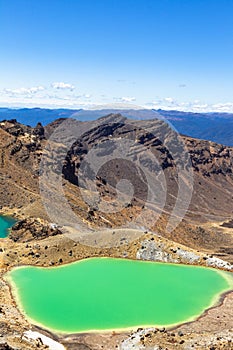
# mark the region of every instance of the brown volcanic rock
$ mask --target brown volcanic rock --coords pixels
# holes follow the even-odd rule
[[[46,139],[48,139],[57,127],[61,125],[66,119],[67,118],[59,118],[45,126],[44,130]]]
[[[6,343],[2,344],[0,344],[0,350],[14,350],[14,348],[13,348]]]
[[[189,151],[190,156],[192,160],[192,164],[196,172],[201,172],[205,176],[209,177],[214,174],[220,174],[224,176],[228,175],[233,179],[232,172],[233,174],[233,165],[232,161],[233,157],[233,149],[230,147],[228,147],[211,142],[194,139],[189,138],[185,137],[184,139]]]
[[[135,160],[143,157],[142,163],[154,177],[162,167],[166,179],[167,197],[165,211],[170,211],[174,204],[178,189],[177,179],[178,175],[174,156],[179,160],[181,154],[179,154],[180,150],[173,145],[173,154],[169,153],[169,148],[173,141],[171,133],[166,128],[161,121],[145,122],[147,121],[127,121],[123,119],[119,122],[110,122],[113,117],[111,115],[106,118],[106,123],[85,133],[82,137],[73,144],[67,155],[64,163],[63,172],[65,179],[76,185],[80,185],[78,179],[80,168],[88,151],[94,147],[99,147],[101,150],[101,145],[108,141],[108,148],[102,151],[113,153],[115,145],[110,141],[115,139],[136,140],[138,145],[144,145],[135,152]],[[189,209],[190,217],[194,218],[196,222],[208,221],[214,219],[220,220],[225,217],[229,218],[232,214],[232,204],[233,166],[232,162],[233,156],[233,148],[220,145],[211,142],[199,140],[187,137],[182,137],[189,153],[194,172],[194,184],[193,199]],[[98,176],[105,184],[114,188],[120,179],[127,179],[133,183],[136,192],[135,197],[140,200],[144,200],[146,195],[145,182],[137,171],[133,163],[129,164],[125,159],[112,160],[101,167]],[[88,170],[90,178],[94,181],[96,181],[95,175],[90,168]],[[159,164],[154,163],[150,155],[151,152],[156,158]],[[110,188],[106,188],[106,194]],[[101,188],[103,194],[103,186]]]
[[[9,237],[11,239],[15,242],[29,242],[33,240],[38,240],[46,238],[50,236],[55,236],[63,233],[53,224],[46,223],[42,220],[38,219],[34,219],[26,218],[28,219],[21,220],[14,225],[11,230]]]
[[[15,119],[10,121],[4,121],[0,122],[0,130],[5,132],[5,137],[9,136],[7,145],[6,142],[1,144],[2,148],[10,151],[10,155],[14,155],[20,164],[20,160],[23,162],[31,157],[31,153],[36,153],[39,149],[41,152],[42,146],[41,142],[44,138],[44,129],[40,122],[35,128],[18,123]]]
[[[189,152],[194,172],[194,188],[192,194],[192,200],[183,223],[171,235],[165,231],[165,224],[175,204],[178,191],[178,175],[174,155],[179,159],[179,148],[173,150],[173,156],[169,151],[172,141],[172,136],[167,126],[160,121],[131,121],[119,115],[110,115],[102,119],[102,125],[91,128],[76,141],[63,159],[64,149],[63,143],[58,144],[57,154],[59,164],[63,164],[64,192],[72,209],[85,222],[93,227],[111,227],[120,226],[129,221],[133,222],[135,218],[143,209],[147,194],[147,183],[135,165],[123,159],[112,160],[104,164],[96,175],[92,176],[100,196],[108,204],[116,197],[116,184],[123,179],[128,179],[134,186],[134,193],[132,201],[120,211],[112,214],[98,211],[98,205],[91,209],[84,201],[80,193],[79,172],[87,154],[93,147],[100,147],[107,141],[109,148],[102,151],[111,153],[115,147],[111,140],[135,140],[140,147],[135,151],[135,157],[141,157],[143,165],[153,177],[161,167],[166,181],[166,200],[161,219],[152,226],[155,230],[169,238],[190,246],[196,249],[201,248],[216,251],[220,254],[228,254],[233,243],[231,234],[222,227],[202,227],[202,233],[198,227],[208,223],[225,222],[232,218],[232,188],[233,184],[232,165],[233,148],[227,147],[210,142],[181,136]],[[34,128],[20,124],[15,121],[4,121],[0,123],[0,200],[3,207],[13,207],[19,216],[23,215],[48,219],[41,202],[38,183],[40,160],[46,144],[46,140],[59,125],[60,127],[61,140],[63,131],[62,122],[66,119],[59,119],[43,128],[40,123]],[[46,149],[47,162],[50,167],[52,154]],[[154,163],[150,153],[156,157],[158,164]],[[59,168],[53,171],[59,173]],[[155,184],[160,187],[160,181]]]
[[[141,122],[129,122],[119,116],[116,122],[111,115],[104,124],[87,132],[73,144],[64,161],[63,171],[64,181],[64,191],[68,201],[74,212],[81,217],[84,222],[93,227],[114,227],[123,225],[129,219],[133,221],[143,208],[146,189],[143,177],[125,161],[109,162],[102,167],[95,180],[101,196],[110,202],[116,194],[115,187],[120,179],[129,178],[135,186],[137,190],[131,203],[120,212],[114,214],[102,213],[96,208],[90,208],[83,200],[78,187],[78,177],[80,166],[89,150],[112,138],[137,139],[139,144],[143,145],[144,152],[144,164],[151,173],[156,173],[157,168],[149,156],[150,150],[156,157],[164,172],[167,188],[166,204],[162,215],[153,227],[153,231],[172,240],[212,254],[216,253],[223,258],[233,260],[232,248],[233,244],[230,227],[213,227],[211,223],[231,222],[232,214],[232,148],[186,137],[183,139],[189,151],[194,171],[194,188],[192,201],[184,221],[171,233],[166,232],[166,223],[174,204],[178,189],[176,164],[169,151],[169,133],[167,143],[162,139],[161,122],[157,121]],[[55,122],[44,128],[39,124],[35,129],[22,125],[13,120],[0,123],[0,198],[4,213],[10,205],[21,218],[24,214],[27,219],[20,220],[14,227],[8,239],[4,240],[4,257],[2,265],[4,269],[20,264],[27,264],[47,266],[57,265],[92,256],[135,257],[137,252],[148,238],[148,234],[139,241],[109,249],[95,248],[77,244],[61,233],[59,229],[41,219],[45,217],[40,198],[38,183],[40,159],[47,139],[57,125],[61,125],[62,120]],[[17,337],[22,334],[22,330],[28,329],[29,325],[19,313],[14,317],[15,308],[6,285],[0,289],[1,298],[5,304],[5,310],[10,310],[8,314],[4,315],[5,325],[3,329],[9,335]],[[89,334],[68,342],[74,348],[82,346],[93,349],[103,348],[108,350],[120,343],[113,339],[119,338],[124,339],[126,335],[107,335]],[[207,328],[199,334],[200,341],[206,338],[206,333],[212,326],[217,327],[215,316],[211,312],[206,317],[207,322],[203,321]],[[165,332],[155,339],[155,344],[172,346],[170,334],[166,345],[164,339]],[[165,254],[174,255],[178,247],[168,244]],[[180,337],[177,349],[182,349],[186,347],[186,338]],[[30,349],[37,348],[37,345],[21,343],[18,348]],[[224,331],[228,329],[228,322],[223,319],[220,324]],[[219,345],[220,341],[214,339],[215,349],[227,348]],[[200,330],[189,327],[193,338]],[[150,131],[156,123],[158,133]],[[202,321],[195,326],[202,330]],[[154,242],[154,237],[150,236],[151,242]],[[139,149],[138,157],[143,154]],[[48,162],[51,156],[48,151]],[[165,239],[161,238],[161,242],[165,243]],[[184,338],[185,343],[181,344]]]

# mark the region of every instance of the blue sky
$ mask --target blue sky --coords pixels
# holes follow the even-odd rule
[[[1,47],[0,64],[0,106],[28,106],[67,107],[76,108],[99,104],[119,102],[158,108],[203,111],[233,111],[233,0],[84,0],[0,0],[0,43]]]

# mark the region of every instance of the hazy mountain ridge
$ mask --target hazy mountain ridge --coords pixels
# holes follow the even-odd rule
[[[211,141],[229,146],[233,146],[233,114],[225,113],[197,113],[176,111],[154,110],[135,110],[127,110],[127,116],[136,119],[166,118],[181,134],[193,137]],[[45,125],[52,122],[56,119],[74,117],[82,121],[95,119],[116,111],[110,109],[104,110],[87,110],[75,109],[54,109],[32,108],[15,109],[5,108],[0,108],[0,119],[16,119],[20,122],[27,125],[34,126],[39,122]]]
[[[189,112],[169,111],[158,110],[157,112],[163,116],[172,123],[179,132],[186,135],[201,139],[203,139],[230,146],[233,146],[233,114],[223,113],[193,113]]]

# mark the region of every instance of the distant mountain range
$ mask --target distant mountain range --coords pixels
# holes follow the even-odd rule
[[[58,118],[66,118],[70,117],[73,113],[78,112],[78,110],[62,109],[55,109],[33,108],[12,109],[8,108],[0,108],[0,118],[1,120],[5,119],[9,120],[11,119],[15,119],[19,122],[26,125],[34,126],[39,122],[40,122],[44,125],[46,125],[51,122]]]
[[[86,110],[56,109],[26,108],[20,109],[0,108],[0,119],[3,120],[17,119],[19,122],[27,125],[34,126],[40,121],[44,126],[52,122],[56,119],[73,117],[83,121],[96,119],[107,114],[119,112],[129,118],[138,119],[151,119],[155,118],[168,120],[179,133],[196,138],[207,140],[226,145],[233,146],[233,114],[223,113],[196,113],[188,112],[157,110],[126,110],[107,109],[101,110]]]
[[[158,110],[157,112],[163,116],[172,123],[172,124],[180,133],[197,138],[211,141],[229,146],[233,146],[233,114],[223,113],[194,113],[188,112],[170,111]]]

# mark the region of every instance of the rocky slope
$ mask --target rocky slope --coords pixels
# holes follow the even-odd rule
[[[167,206],[172,205],[172,198],[177,192],[177,167],[176,160],[179,156],[179,149],[172,148],[172,154],[169,149],[173,141],[169,139],[169,131],[164,132],[164,127],[160,121],[141,121],[133,122],[117,115],[118,121],[112,116],[106,117],[99,127],[94,127],[83,134],[71,147],[63,161],[63,175],[68,182],[77,186],[79,172],[86,154],[95,147],[99,147],[107,141],[123,139],[123,142],[130,140],[138,145],[143,145],[134,154],[138,158],[143,155],[143,164],[154,176],[159,167],[163,170],[167,184]],[[33,202],[39,192],[38,186],[39,164],[47,138],[51,135],[57,126],[61,125],[64,119],[60,119],[44,127],[40,123],[34,128],[28,127],[18,123],[14,120],[1,122],[0,126],[1,176],[5,189],[2,188],[0,195],[2,206],[18,205]],[[193,197],[189,211],[191,217],[198,221],[214,219],[230,219],[232,214],[232,202],[233,166],[232,162],[233,149],[228,147],[209,142],[185,137],[181,138],[188,150],[194,173],[194,188]],[[97,178],[98,186],[103,195],[112,188],[114,193],[114,187],[118,181],[124,177],[132,182],[135,187],[134,200],[144,200],[146,192],[145,184],[141,180],[131,164],[127,164],[127,160],[107,162],[100,170]],[[158,162],[157,166],[151,162],[151,152]],[[14,198],[19,191],[22,198]],[[48,160],[52,155],[48,154]]]
[[[215,253],[228,260],[233,261],[233,241],[231,231],[227,224],[232,218],[232,188],[233,182],[232,167],[232,148],[183,136],[182,141],[189,152],[193,173],[193,186],[191,202],[183,220],[173,232],[167,232],[166,224],[174,207],[179,187],[177,166],[175,158],[179,158],[179,149],[172,148],[173,155],[170,151],[173,139],[169,140],[170,132],[160,121],[140,121],[134,122],[119,115],[111,115],[102,119],[100,126],[94,125],[79,137],[60,161],[62,165],[63,179],[63,190],[69,204],[74,212],[87,226],[98,227],[120,227],[129,221],[134,225],[135,219],[143,210],[147,194],[147,185],[133,164],[124,159],[113,160],[105,162],[94,179],[100,199],[110,205],[116,194],[116,184],[123,179],[129,180],[133,185],[135,190],[131,201],[120,210],[112,214],[106,211],[101,213],[97,207],[88,204],[80,190],[78,180],[79,172],[83,172],[85,157],[89,151],[113,140],[130,141],[138,144],[132,155],[138,159],[142,156],[144,168],[155,181],[155,189],[161,192],[161,183],[160,178],[156,181],[156,175],[159,169],[163,172],[166,196],[164,208],[154,207],[153,213],[157,210],[161,214],[157,221],[151,223],[150,228],[179,243],[183,243],[195,249],[202,249]],[[44,152],[44,156],[51,164],[51,153],[44,151],[48,139],[56,128],[63,124],[66,119],[60,119],[44,127],[40,124],[33,128],[18,123],[14,120],[0,122],[0,199],[3,213],[14,213],[21,218],[29,217],[50,220],[41,201],[39,186],[39,179],[40,161]],[[156,158],[157,166],[153,165],[152,155]],[[58,151],[65,147],[59,143]],[[146,220],[150,220],[150,211]],[[62,213],[63,207],[57,209]]]
[[[1,306],[0,313],[0,349],[27,349],[46,348],[39,342],[26,339],[23,335],[31,326],[15,307],[8,285],[3,279],[4,273],[14,266],[21,264],[30,264],[40,266],[53,266],[92,256],[108,256],[211,266],[231,271],[233,262],[233,246],[232,223],[233,148],[182,136],[181,143],[185,145],[186,150],[183,154],[179,142],[174,145],[172,133],[159,121],[129,121],[120,115],[109,115],[99,123],[84,127],[80,121],[76,127],[84,130],[66,152],[65,143],[68,137],[63,126],[64,119],[60,119],[44,127],[40,123],[34,128],[23,125],[14,120],[0,122],[0,189],[1,213],[16,216],[19,221],[13,228],[9,237],[1,240],[0,259]],[[134,334],[91,334],[65,337],[57,339],[55,335],[48,335],[64,344],[66,349],[112,350],[117,348],[123,350],[136,349],[192,349],[231,349],[232,307],[232,295],[229,295],[222,305],[214,309],[195,322],[176,330],[139,330]],[[61,227],[48,216],[41,200],[39,182],[43,171],[47,169],[56,175],[61,170],[63,193],[72,210],[82,223],[92,231],[90,237],[77,240],[72,237],[78,230],[74,227]],[[191,202],[183,219],[173,232],[165,229],[175,205],[179,187],[179,176],[180,168],[176,160],[182,158],[183,164],[189,164],[184,161],[188,151],[193,173],[193,186]],[[97,192],[101,201],[111,206],[117,194],[117,184],[126,178],[135,187],[130,201],[126,202],[122,208],[114,213],[102,210],[98,201],[93,205],[87,198],[95,198]],[[167,185],[163,188],[166,193],[163,208],[159,208],[160,201],[148,204],[152,207],[144,217],[150,229],[137,225],[136,218],[143,212],[148,201],[148,182],[136,166],[139,159],[149,179],[154,179],[153,187],[161,191],[161,183]],[[130,141],[129,149],[132,161],[111,157],[100,168],[96,174],[91,171],[95,157],[88,163],[85,157],[96,149],[105,156],[113,155],[120,143],[125,149]],[[59,139],[50,141],[56,127],[60,127]],[[62,202],[58,202],[57,207],[62,217],[63,207]],[[150,222],[152,216],[155,212],[159,214],[157,220]],[[48,167],[40,168],[42,156]],[[48,145],[55,148],[55,153],[49,152]],[[59,160],[54,167],[53,160],[57,155]],[[131,230],[123,228],[125,224],[129,225]],[[96,230],[102,234],[97,237]],[[84,181],[80,183],[80,175]]]

